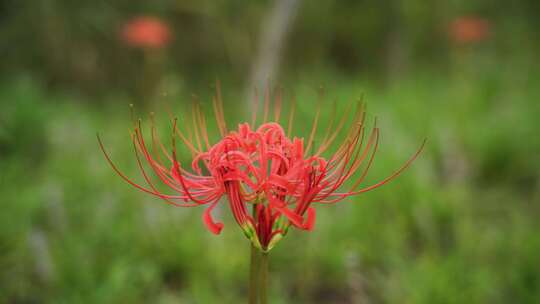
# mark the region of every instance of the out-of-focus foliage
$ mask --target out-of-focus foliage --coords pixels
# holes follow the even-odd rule
[[[368,183],[378,181],[398,167],[428,137],[427,149],[406,173],[387,186],[329,208],[320,205],[315,232],[292,231],[271,253],[271,303],[536,303],[540,297],[540,204],[540,140],[538,122],[540,115],[540,71],[534,57],[539,49],[539,8],[536,1],[411,1],[304,1],[288,37],[280,77],[287,96],[298,99],[296,134],[305,135],[313,117],[318,85],[325,85],[326,101],[322,103],[323,126],[332,111],[334,98],[341,112],[345,102],[365,96],[370,122],[376,114],[383,138]],[[224,232],[217,237],[207,232],[201,222],[202,208],[176,209],[133,189],[117,178],[102,156],[94,134],[99,131],[114,160],[130,176],[139,176],[127,129],[131,126],[128,103],[137,102],[136,114],[148,122],[148,112],[154,111],[163,142],[169,143],[168,109],[182,118],[188,111],[192,92],[199,94],[206,113],[211,114],[209,85],[217,77],[222,78],[227,117],[238,122],[244,113],[243,90],[257,45],[261,24],[272,4],[265,1],[1,1],[0,127],[0,303],[240,303],[245,301],[249,246],[225,207],[218,214],[225,222]],[[135,16],[155,15],[168,24],[174,36],[169,46],[153,51],[131,48],[118,37],[122,26]],[[487,22],[490,33],[473,43],[456,43],[448,32],[457,19]]]
[[[175,39],[160,55],[158,67],[160,73],[180,75],[190,86],[208,83],[208,75],[225,77],[231,81],[240,82],[245,81],[256,50],[262,22],[271,8],[271,1],[181,1],[177,0],[147,1],[74,1],[62,0],[13,1],[3,0],[0,33],[3,38],[2,54],[7,60],[0,61],[0,76],[7,77],[22,70],[36,75],[48,84],[91,94],[106,93],[112,88],[116,90],[134,90],[148,64],[141,51],[131,50],[118,38],[122,25],[138,15],[160,16],[171,28]],[[480,45],[487,55],[496,58],[509,55],[532,57],[540,49],[539,19],[536,13],[540,8],[538,1],[418,1],[330,1],[304,1],[288,37],[284,68],[289,74],[308,68],[331,67],[350,74],[367,73],[372,77],[404,73],[420,65],[447,67],[455,62],[455,47],[449,39],[448,26],[454,19],[464,15],[478,16],[489,21],[492,37]]]

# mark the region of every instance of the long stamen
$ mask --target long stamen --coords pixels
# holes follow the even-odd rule
[[[336,110],[337,104],[335,100],[333,102],[331,111],[330,116],[330,121],[325,132],[323,139],[319,148],[315,154],[316,155],[320,155],[321,151],[323,150],[330,135],[332,128],[334,125],[336,114]]]
[[[213,99],[213,104],[215,115],[216,121],[222,137],[227,136],[225,135],[229,132],[227,130],[226,121],[224,117],[223,103],[221,91],[221,84],[219,80],[216,80],[216,95]]]
[[[318,107],[316,111],[315,117],[313,122],[312,127],[310,134],[310,137],[309,137],[307,146],[305,150],[305,155],[308,155],[312,145],[315,135],[317,128],[320,112],[320,107]]]
[[[206,150],[210,150],[210,144],[209,142],[207,128],[205,119],[200,106],[200,102],[197,96],[193,95],[194,108],[195,112],[194,115],[194,120],[196,121],[195,125],[200,129],[200,134],[206,146]]]
[[[275,104],[274,107],[274,122],[279,122],[281,112],[283,93],[283,89],[280,87],[279,86],[276,90]]]
[[[264,106],[263,119],[263,123],[265,123],[268,121],[268,117],[270,104],[270,83],[271,82],[267,81],[264,94]]]
[[[418,157],[424,148],[427,141],[427,139],[425,139],[422,144],[421,146],[411,158],[400,168],[392,174],[386,178],[379,182],[375,184],[357,191],[353,192],[353,194],[358,194],[372,190],[381,186],[385,184],[401,174],[405,169],[409,167],[412,162]]]
[[[305,154],[308,155],[313,143],[317,128],[322,105],[322,101],[324,98],[324,88],[321,86],[319,89],[319,95],[316,113],[312,124],[312,128],[310,134],[310,135],[307,146],[305,150]]]
[[[118,175],[125,181],[129,184],[138,189],[146,193],[162,198],[162,197],[171,198],[175,198],[179,199],[182,197],[174,196],[164,195],[148,189],[134,182],[121,172],[118,168],[114,163],[105,149],[102,141],[98,133],[97,135],[97,139],[100,147],[107,161],[111,167],[115,172]],[[179,206],[186,207],[191,207],[199,205],[197,204],[183,204],[181,205],[177,203]]]
[[[287,133],[287,137],[290,138],[291,136],[293,120],[294,120],[296,105],[296,98],[293,96],[291,100],[291,108],[289,113],[288,124]]]
[[[192,104],[192,115],[191,117],[193,129],[193,133],[195,137],[195,141],[197,145],[198,149],[198,151],[203,151],[202,146],[201,138],[199,133],[200,129],[197,125],[197,107],[198,107],[196,103]]]
[[[256,122],[258,110],[259,102],[259,91],[257,87],[254,88],[254,89],[253,106],[254,108],[252,113],[252,117],[251,128],[254,129],[256,128]]]

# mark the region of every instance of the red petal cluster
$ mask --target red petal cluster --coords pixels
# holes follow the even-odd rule
[[[450,37],[454,43],[459,44],[469,44],[479,42],[485,40],[490,34],[491,25],[489,21],[480,17],[474,16],[462,16],[452,21],[449,28],[449,33]]]
[[[156,17],[142,16],[143,17],[138,17],[131,20],[123,26],[121,33],[122,38],[129,46],[155,49],[164,47],[171,39],[171,35],[169,27],[162,21]]]
[[[195,107],[193,113],[193,134],[189,136],[174,123],[174,133],[194,155],[190,170],[183,168],[177,160],[175,144],[171,153],[166,150],[155,134],[155,130],[152,126],[152,144],[150,148],[146,143],[139,123],[135,126],[132,137],[139,167],[148,186],[137,185],[119,171],[105,154],[110,163],[120,176],[134,186],[145,192],[155,195],[176,206],[187,206],[208,205],[203,216],[204,222],[210,231],[218,235],[224,224],[214,221],[212,211],[222,197],[226,197],[235,220],[255,246],[265,251],[270,250],[286,233],[290,226],[305,230],[311,230],[315,222],[314,204],[328,204],[338,202],[349,196],[372,190],[384,184],[399,174],[416,158],[420,150],[396,172],[380,182],[364,188],[359,187],[366,176],[376,153],[380,130],[374,126],[366,136],[365,113],[360,105],[349,118],[346,114],[340,121],[331,120],[322,141],[317,150],[313,146],[319,116],[317,112],[307,143],[301,138],[288,136],[295,110],[290,111],[288,133],[278,124],[281,100],[281,94],[276,99],[274,122],[268,122],[269,96],[265,97],[264,121],[255,129],[255,116],[251,124],[243,123],[234,131],[228,131],[224,119],[219,87],[218,94],[214,100],[214,108],[222,139],[210,146],[205,120],[199,108]],[[173,191],[174,195],[164,194],[155,186],[143,164],[144,159],[157,177]],[[322,157],[324,153],[341,134],[345,138],[330,157]],[[353,121],[347,132],[343,132],[346,120]]]

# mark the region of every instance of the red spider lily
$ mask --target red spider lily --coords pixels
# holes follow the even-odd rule
[[[488,20],[475,16],[463,16],[458,18],[457,18],[450,24],[449,31],[450,37],[454,43],[461,44],[467,44],[479,42],[485,40],[489,36],[490,32],[490,23]]]
[[[379,130],[375,125],[366,135],[365,112],[361,104],[352,112],[350,106],[346,114],[339,120],[332,119],[319,146],[315,150],[314,143],[320,111],[316,114],[307,143],[304,138],[290,137],[294,115],[294,106],[289,113],[287,133],[279,123],[281,108],[281,91],[276,94],[273,119],[269,122],[270,94],[266,91],[263,122],[256,127],[256,113],[251,123],[241,123],[235,131],[228,130],[225,122],[219,83],[213,105],[221,138],[216,144],[210,144],[205,119],[199,107],[195,106],[193,112],[193,132],[185,132],[180,129],[175,118],[173,122],[173,145],[170,153],[159,140],[153,123],[151,130],[152,144],[148,145],[143,134],[140,121],[133,126],[132,137],[137,163],[148,186],[137,184],[120,172],[109,157],[100,141],[100,145],[113,169],[126,181],[140,190],[158,197],[175,206],[189,207],[203,205],[208,205],[203,215],[203,221],[212,233],[219,234],[224,225],[212,219],[212,211],[225,195],[235,219],[253,245],[263,251],[268,251],[285,235],[290,226],[305,230],[312,230],[315,223],[315,204],[333,204],[351,196],[372,190],[383,185],[397,176],[419,155],[421,148],[396,172],[376,184],[360,188],[374,159],[379,137]],[[190,170],[181,165],[176,156],[176,137],[192,152],[193,158]],[[175,193],[166,194],[158,190],[144,166],[145,161],[159,179]],[[331,147],[340,134],[346,137],[331,156],[325,158],[323,154]],[[352,120],[352,126],[345,132],[347,120]]]
[[[143,17],[138,17],[131,20],[123,26],[121,33],[122,38],[129,46],[154,49],[163,47],[170,41],[171,35],[169,27],[162,21],[156,17],[142,16]]]

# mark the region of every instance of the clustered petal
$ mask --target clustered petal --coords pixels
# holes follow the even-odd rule
[[[167,24],[157,17],[147,16],[140,16],[132,19],[123,25],[121,32],[121,38],[128,46],[152,49],[158,49],[167,45],[170,41],[172,36],[171,31]]]
[[[218,127],[223,138],[211,146],[208,136],[205,119],[197,103],[193,111],[193,135],[188,135],[179,129],[175,119],[173,125],[173,136],[178,138],[192,152],[193,158],[190,169],[184,168],[177,159],[175,140],[171,154],[158,139],[152,126],[152,145],[147,146],[139,123],[135,124],[132,136],[137,162],[147,186],[138,185],[120,172],[105,153],[114,170],[129,183],[143,191],[156,196],[173,205],[186,207],[207,205],[202,221],[213,234],[220,234],[224,224],[213,219],[212,210],[225,198],[236,221],[253,245],[263,251],[268,251],[286,234],[290,226],[303,230],[312,230],[315,223],[315,204],[329,204],[338,202],[348,197],[377,188],[400,174],[420,153],[421,148],[396,172],[378,183],[364,188],[360,188],[374,159],[379,137],[379,130],[375,125],[366,137],[365,113],[362,106],[357,107],[350,118],[346,115],[339,121],[331,120],[318,150],[314,148],[314,136],[319,118],[318,110],[307,144],[303,138],[289,136],[294,110],[290,111],[288,132],[279,124],[281,93],[277,93],[274,121],[268,121],[270,97],[266,94],[263,122],[256,126],[254,117],[252,123],[241,123],[235,131],[228,131],[225,123],[219,83],[213,103]],[[163,193],[155,186],[143,164],[144,159],[157,177],[173,191],[173,195]],[[348,128],[343,141],[328,158],[322,154],[330,147],[342,132],[348,119],[353,127]]]

